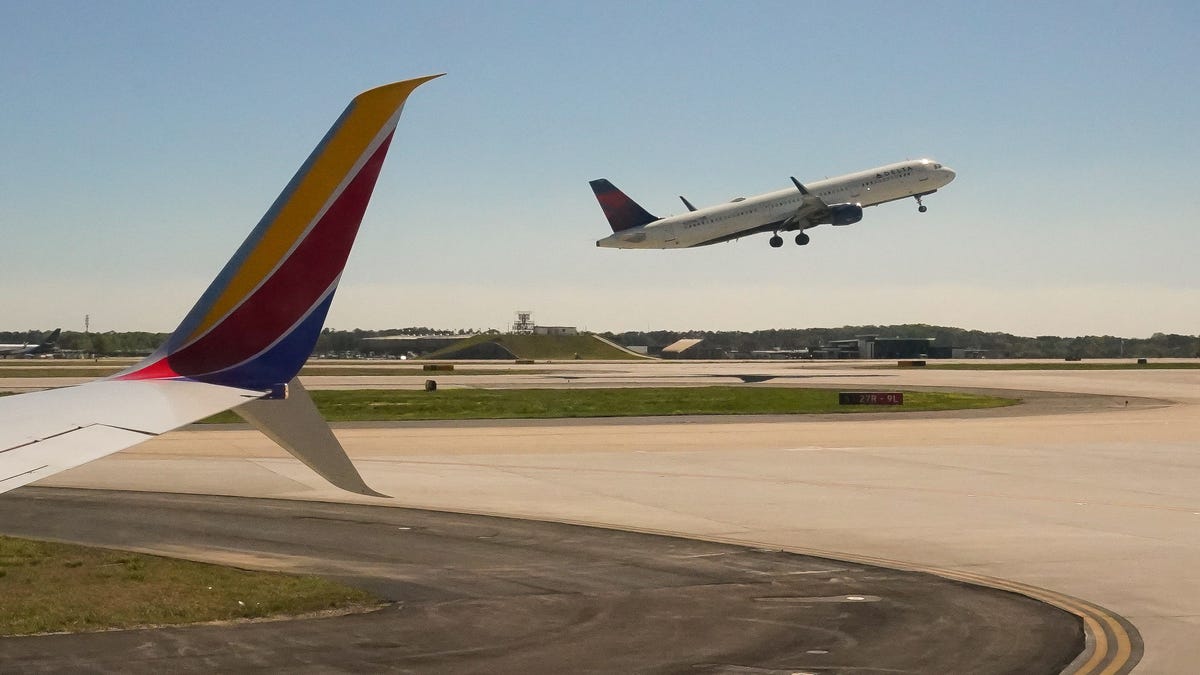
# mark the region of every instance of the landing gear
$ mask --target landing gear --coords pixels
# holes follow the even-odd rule
[[[797,234],[795,238],[795,243],[800,246],[807,245],[810,241],[810,237],[802,232]]]
[[[913,196],[918,204],[918,210],[920,213],[924,213],[927,211],[927,207],[922,204],[922,200],[920,195]]]
[[[783,243],[783,239],[777,234],[774,234],[769,241],[770,246],[774,248],[778,248],[782,247]]]

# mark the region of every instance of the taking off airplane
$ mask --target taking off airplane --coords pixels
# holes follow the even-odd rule
[[[614,233],[596,242],[597,247],[640,249],[662,249],[685,248],[714,244],[758,233],[773,233],[768,243],[776,249],[784,244],[780,232],[799,231],[795,238],[797,245],[806,245],[811,240],[804,230],[823,224],[839,226],[856,223],[863,218],[863,208],[910,197],[915,198],[920,212],[927,211],[921,199],[945,186],[955,178],[956,172],[930,158],[893,164],[806,184],[791,178],[795,187],[747,198],[738,198],[723,204],[697,209],[687,199],[680,197],[689,212],[660,219],[653,216],[605,179],[593,180],[590,184]]]

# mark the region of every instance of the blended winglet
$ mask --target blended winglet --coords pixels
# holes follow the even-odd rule
[[[137,365],[102,381],[0,399],[0,493],[138,444],[163,433],[231,408],[335,485],[363,495],[384,496],[367,486],[296,377],[314,346],[408,95],[433,76],[391,84],[364,92],[352,101],[279,197],[176,330],[156,352]]]
[[[311,352],[320,331],[407,98],[417,86],[442,75],[432,75],[373,88],[354,98],[228,263],[165,343],[143,362],[113,377],[124,380],[181,378],[246,389],[269,390],[292,380]]]
[[[608,179],[596,179],[589,183],[613,231],[617,232],[649,224],[661,219],[652,215],[617,188]]]

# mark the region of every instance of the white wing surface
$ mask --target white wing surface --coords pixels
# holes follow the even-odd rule
[[[131,381],[104,380],[77,386],[0,398],[0,492],[4,492],[145,441],[168,431],[261,397],[264,393],[186,380],[153,380]]]

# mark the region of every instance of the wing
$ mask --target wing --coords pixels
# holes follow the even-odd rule
[[[813,194],[795,178],[791,176],[791,180],[800,192],[802,196],[802,202],[795,212],[784,221],[780,229],[784,230],[803,229],[824,221],[830,217],[831,210],[828,204],[821,198]]]
[[[106,380],[82,385],[1,398],[0,406],[0,492],[4,492],[137,444],[173,429],[261,397],[264,392],[240,389],[185,380],[150,380],[133,382]]]
[[[372,89],[354,98],[236,253],[164,344],[144,361],[108,379],[79,386],[0,398],[0,488],[3,492],[131,446],[220,411],[248,406],[246,418],[338,487],[366,494],[378,495],[367,487],[295,378],[316,342],[404,105],[411,91],[434,76],[399,82]],[[289,382],[296,394],[288,401]]]

